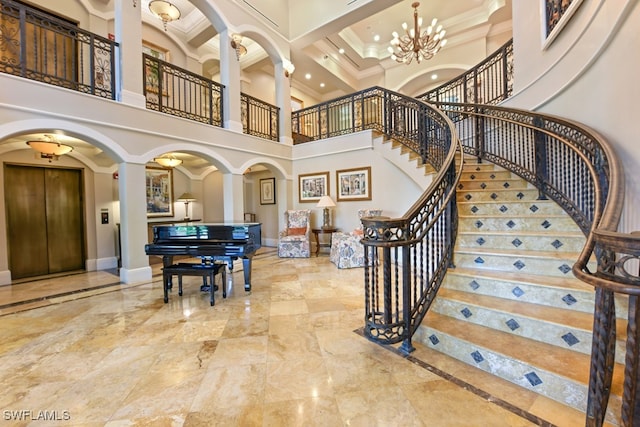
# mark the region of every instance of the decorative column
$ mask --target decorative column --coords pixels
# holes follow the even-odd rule
[[[119,165],[118,182],[120,205],[120,219],[121,223],[120,232],[121,259],[120,280],[125,283],[130,283],[152,279],[152,273],[148,258],[144,249],[145,245],[148,241],[148,228],[146,210],[146,185],[145,164],[138,164],[122,163]]]
[[[225,173],[223,176],[224,211],[224,220],[232,222],[244,222],[244,178],[242,173]]]
[[[141,1],[123,0],[115,0],[115,39],[119,44],[119,55],[115,62],[120,65],[116,68],[116,76],[117,100],[127,104],[138,106],[144,108],[146,103],[143,93],[142,42]]]
[[[292,145],[293,143],[291,121],[291,97],[290,80],[291,76],[285,67],[285,63],[283,62],[275,64],[276,105],[280,106],[279,123],[279,139],[281,143]]]
[[[236,55],[236,50],[231,47],[231,34],[227,28],[220,33],[220,76],[221,82],[224,86],[223,97],[223,127],[239,133],[243,132],[241,113],[241,99],[240,95],[241,89],[240,77],[241,73],[241,69],[239,60]]]

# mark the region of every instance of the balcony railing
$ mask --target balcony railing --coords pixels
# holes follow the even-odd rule
[[[216,126],[222,126],[223,120],[223,100],[222,93],[224,86],[211,80],[207,79],[189,71],[178,67],[147,54],[143,54],[143,85],[147,108],[176,116]]]
[[[243,133],[274,141],[279,141],[279,116],[280,108],[243,93],[241,93],[241,116],[243,127]]]
[[[495,52],[476,66],[450,81],[417,97],[426,102],[439,102],[470,103],[490,105],[497,105],[511,96],[513,89],[513,42],[511,39]]]
[[[44,11],[10,0],[1,0],[0,5],[0,72],[14,75],[109,99],[116,99],[116,61],[118,44],[111,40],[78,28],[75,24],[56,17]],[[223,126],[223,85],[149,55],[143,54],[143,91],[148,109],[215,126]],[[241,94],[241,111],[244,133],[275,141],[279,140],[279,108],[248,95]]]
[[[118,44],[106,38],[80,29],[72,23],[56,18],[37,9],[9,0],[1,0],[0,5],[0,72],[14,75],[109,99],[115,99],[115,70],[114,65]]]

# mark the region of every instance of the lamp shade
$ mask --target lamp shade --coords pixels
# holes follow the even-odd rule
[[[326,208],[331,207],[335,207],[336,205],[334,201],[332,200],[330,196],[326,195],[322,196],[317,205],[317,207]]]
[[[184,202],[188,202],[195,201],[196,199],[194,195],[189,192],[184,192],[177,200],[177,201]]]

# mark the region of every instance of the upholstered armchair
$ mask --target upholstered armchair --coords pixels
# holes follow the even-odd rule
[[[285,215],[284,230],[280,231],[278,245],[278,257],[310,257],[310,243],[311,225],[310,210],[286,210]]]
[[[362,223],[360,222],[358,227],[350,233],[336,232],[332,234],[332,242],[330,256],[330,261],[334,263],[338,268],[343,268],[364,267],[364,247],[360,241],[363,236]],[[359,222],[362,217],[382,216],[382,210],[375,209],[359,209],[358,214]]]

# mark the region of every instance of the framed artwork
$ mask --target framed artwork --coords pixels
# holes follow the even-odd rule
[[[146,184],[146,201],[147,217],[170,217],[174,216],[173,203],[174,199],[173,190],[173,169],[147,167],[145,172]]]
[[[337,201],[356,201],[371,200],[372,196],[371,191],[371,167],[360,167],[362,168],[357,168],[341,170],[336,170],[337,192]]]
[[[543,49],[546,49],[558,35],[562,30],[578,8],[583,0],[542,0],[542,15],[544,18],[542,23],[543,27],[542,31],[543,37]]]
[[[260,179],[260,205],[270,205],[276,203],[275,188],[275,178],[268,178],[264,179]]]
[[[318,172],[320,173],[304,174],[299,175],[299,181],[298,185],[299,193],[299,203],[310,202],[318,202],[323,195],[328,195],[329,181],[329,172]]]

